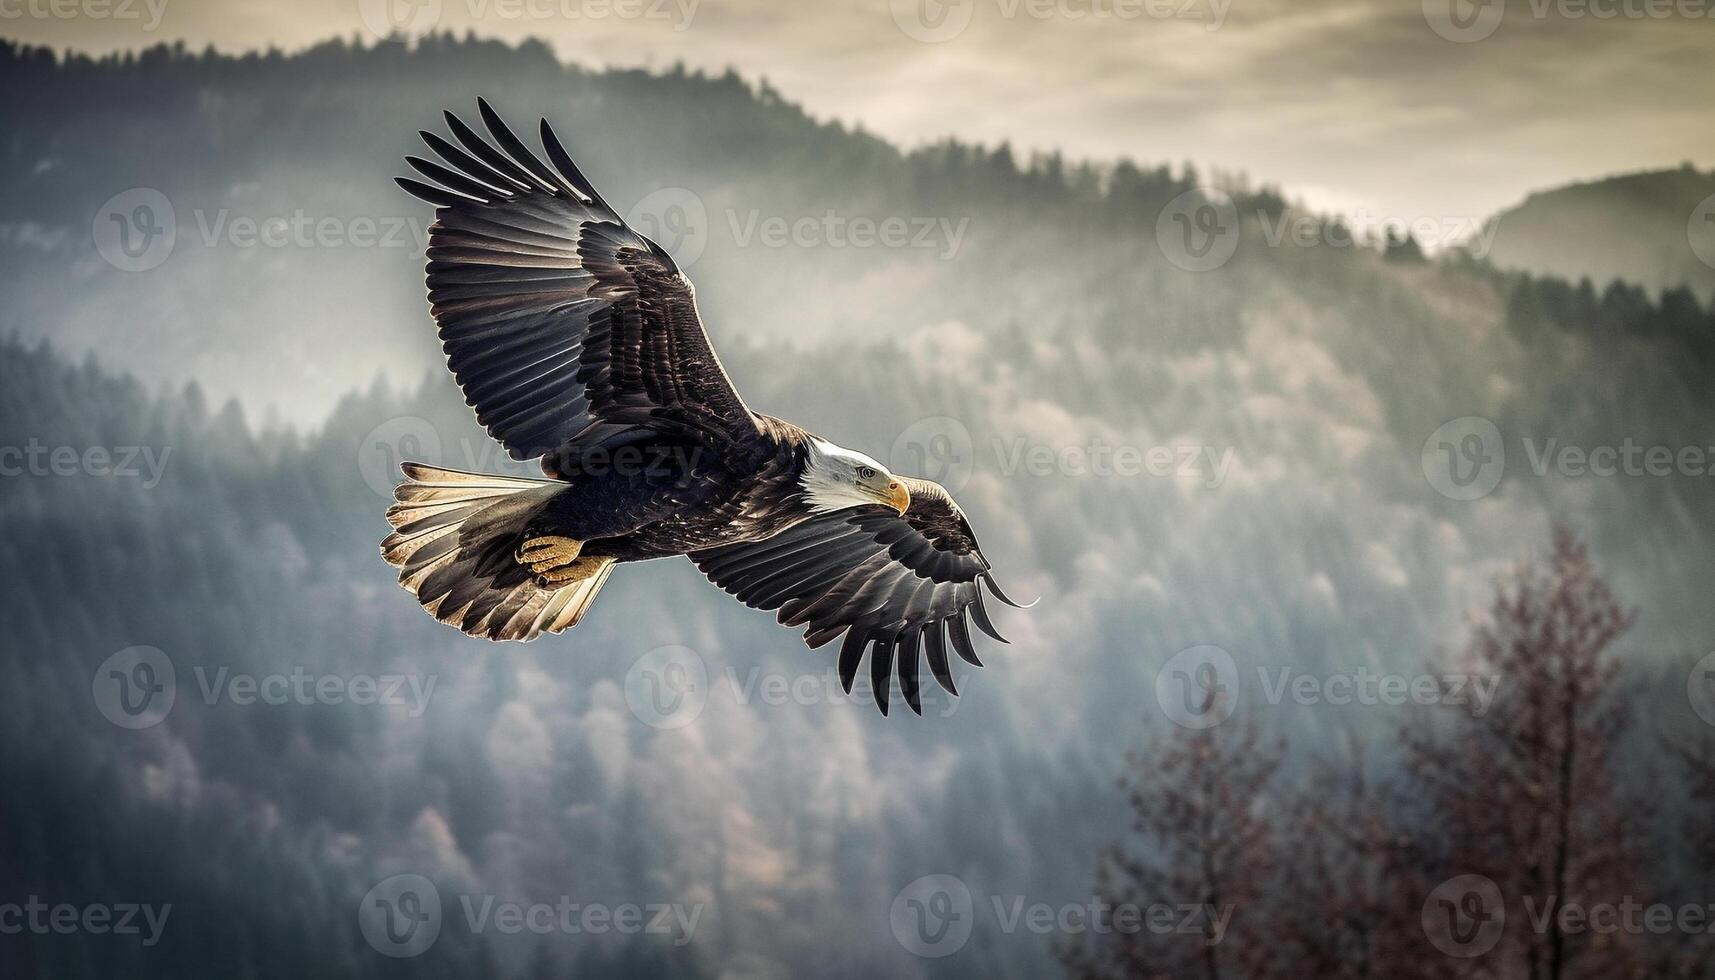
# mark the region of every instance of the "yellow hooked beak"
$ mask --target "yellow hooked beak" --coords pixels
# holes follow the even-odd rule
[[[910,493],[903,483],[895,480],[887,484],[883,501],[896,509],[902,516],[910,506]]]

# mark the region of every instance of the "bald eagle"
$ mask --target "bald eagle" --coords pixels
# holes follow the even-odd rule
[[[545,479],[513,478],[406,462],[381,549],[402,584],[435,619],[490,640],[528,640],[576,625],[618,563],[684,555],[717,585],[750,607],[774,611],[814,649],[843,635],[837,669],[848,694],[867,649],[875,702],[885,715],[893,675],[908,706],[920,714],[919,658],[948,692],[957,695],[948,651],[979,667],[968,624],[1004,643],[984,607],[983,587],[1007,604],[962,510],[939,484],[892,473],[877,460],[747,407],[722,368],[699,317],[691,284],[666,251],[628,225],[580,172],[544,118],[539,131],[547,165],[482,101],[478,112],[492,143],[448,111],[450,137],[420,133],[441,162],[407,156],[408,164],[431,183],[399,176],[400,187],[437,207],[427,250],[428,299],[448,364],[480,424],[517,460],[540,459]]]

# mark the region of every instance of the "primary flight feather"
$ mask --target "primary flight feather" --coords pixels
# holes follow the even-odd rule
[[[699,316],[692,286],[663,249],[627,225],[581,173],[544,119],[539,128],[546,164],[480,99],[479,112],[488,140],[447,112],[451,138],[421,133],[440,161],[406,158],[423,179],[395,178],[402,188],[436,206],[427,253],[427,294],[448,363],[478,420],[515,460],[540,459],[546,480],[500,477],[407,462],[381,550],[406,589],[438,620],[491,640],[527,640],[576,625],[618,563],[686,555],[712,582],[751,607],[772,610],[815,648],[843,635],[837,668],[848,693],[867,650],[876,702],[885,715],[894,676],[905,702],[920,714],[919,669],[924,658],[937,682],[956,695],[949,653],[979,667],[969,625],[1004,642],[984,607],[983,590],[1016,607],[997,586],[963,512],[939,484],[892,474],[876,460],[746,407],[718,360]]]

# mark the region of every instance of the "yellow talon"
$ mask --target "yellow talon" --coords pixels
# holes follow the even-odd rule
[[[519,563],[528,565],[545,564],[550,567],[571,562],[577,558],[581,552],[582,542],[568,537],[550,535],[528,539],[518,547],[515,557]]]
[[[546,590],[555,590],[582,580],[600,571],[605,560],[598,558],[585,558],[544,570],[533,569],[537,586]]]

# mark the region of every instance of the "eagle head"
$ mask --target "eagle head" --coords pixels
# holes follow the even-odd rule
[[[910,503],[910,494],[903,482],[877,461],[862,453],[842,447],[813,436],[808,442],[808,451],[800,481],[811,509],[819,513],[877,503],[889,506],[904,514]]]

